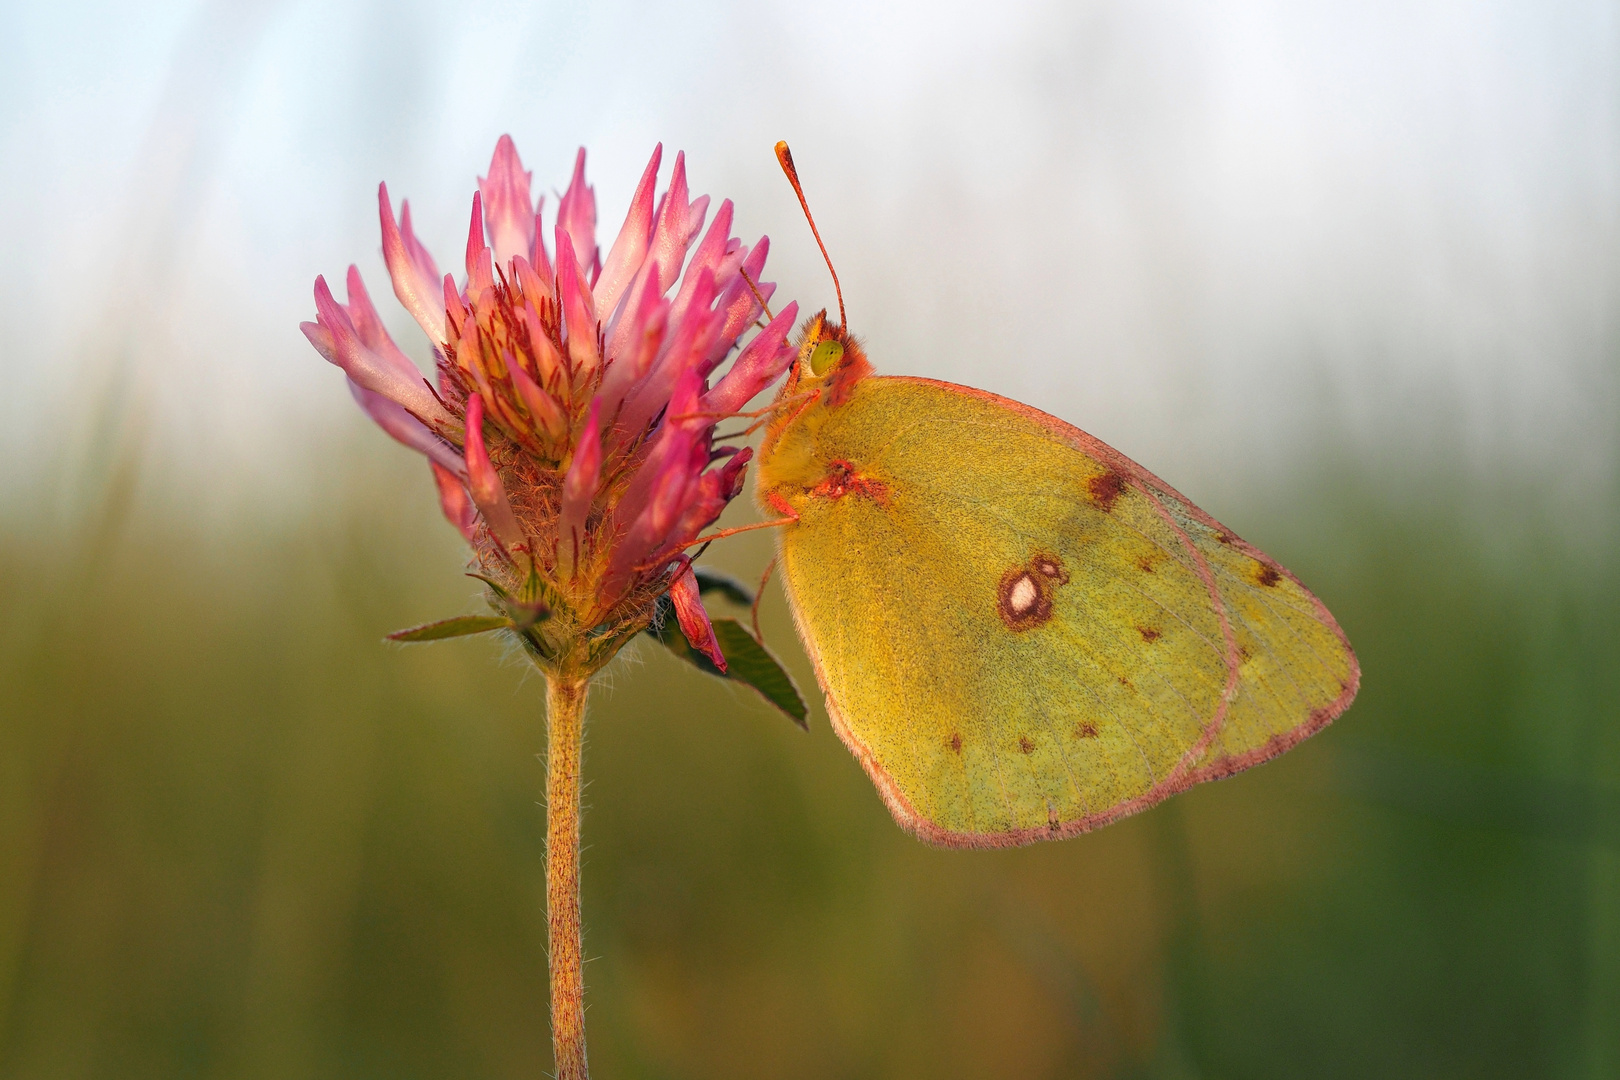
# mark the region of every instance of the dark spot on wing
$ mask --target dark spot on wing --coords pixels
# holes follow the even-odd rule
[[[1110,470],[1089,479],[1088,490],[1092,501],[1103,511],[1110,512],[1114,504],[1125,489],[1127,484],[1126,478],[1120,473]]]
[[[1216,541],[1224,545],[1231,545],[1233,542],[1232,538],[1227,534],[1223,532],[1216,532],[1215,537]]]
[[[1137,565],[1143,572],[1150,573],[1155,573],[1153,562],[1153,557],[1150,555],[1144,555],[1137,560]]]
[[[1274,587],[1281,580],[1281,576],[1275,568],[1265,563],[1257,563],[1256,579],[1259,584],[1266,587]]]
[[[953,752],[960,754],[962,748],[963,742],[962,738],[959,733],[952,733],[948,744]]]
[[[1136,628],[1144,641],[1144,642],[1151,643],[1157,640],[1162,636],[1162,632],[1156,628],[1139,626]]]
[[[1064,585],[1070,581],[1069,575],[1066,571],[1062,560],[1059,556],[1046,552],[1037,552],[1030,560],[1029,567],[1032,571],[1049,579],[1056,585]]]
[[[1124,687],[1134,689],[1132,682],[1126,676],[1118,676],[1118,682]]]
[[[1059,556],[1037,551],[1028,564],[1011,566],[1002,575],[997,588],[997,612],[1004,624],[1013,631],[1020,632],[1035,628],[1047,622],[1053,614],[1055,590],[1070,580]]]
[[[1075,728],[1075,737],[1085,739],[1094,738],[1098,738],[1098,730],[1094,724],[1088,723],[1082,723]]]
[[[1032,753],[1035,748],[1035,743],[1027,735],[1019,738],[1018,744],[1020,751],[1026,755]]]

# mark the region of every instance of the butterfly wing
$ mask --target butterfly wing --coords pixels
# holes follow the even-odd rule
[[[1140,810],[1200,780],[1225,776],[1284,751],[1346,709],[1360,681],[1357,660],[1331,614],[1292,575],[1124,456],[1058,419],[994,395],[931,380],[871,377],[824,417],[802,449],[826,476],[816,484],[778,492],[800,518],[779,532],[782,577],[837,732],[866,768],[899,823],[926,841],[949,846],[1005,846],[1074,835]]]

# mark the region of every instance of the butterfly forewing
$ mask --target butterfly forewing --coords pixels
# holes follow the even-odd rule
[[[839,733],[863,762],[901,824],[936,844],[998,845],[1071,835],[1141,808],[1206,775],[1222,775],[1284,748],[1278,744],[1327,714],[1353,681],[1354,662],[1329,615],[1294,581],[1130,462],[1051,417],[986,394],[929,380],[865,378],[816,431],[813,455],[840,483],[793,500],[801,519],[781,536],[783,576]]]

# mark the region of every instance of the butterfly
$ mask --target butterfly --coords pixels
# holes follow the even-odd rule
[[[1229,776],[1290,749],[1340,715],[1358,692],[1360,668],[1348,640],[1327,608],[1290,573],[1128,457],[1054,416],[984,391],[924,378],[880,376],[846,326],[840,289],[838,323],[821,313],[805,324],[796,360],[770,411],[757,461],[756,496],[762,509],[777,515],[777,565],[800,637],[822,688],[831,725],[868,773],[898,824],[926,842],[949,847],[1000,847],[1074,836],[1140,811],[1198,782]],[[777,156],[804,203],[790,152],[779,142]]]

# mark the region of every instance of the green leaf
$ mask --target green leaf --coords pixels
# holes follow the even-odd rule
[[[706,566],[694,566],[693,570],[699,587],[700,595],[706,595],[712,592],[719,592],[734,603],[744,606],[751,606],[754,602],[754,594],[738,579],[722,572]]]
[[[740,682],[751,687],[804,730],[808,730],[808,709],[795,683],[769,650],[734,618],[711,619],[716,639],[727,662],[728,670],[722,673],[704,653],[692,647],[679,627],[672,604],[667,597],[660,597],[655,619],[646,632],[655,637],[673,653],[706,673]]]
[[[429,623],[395,632],[386,636],[390,640],[404,642],[426,642],[488,632],[499,629],[514,628],[515,624],[511,619],[499,616],[465,615]]]
[[[808,709],[795,683],[771,652],[734,618],[712,619],[715,637],[727,662],[727,677],[750,686],[803,729],[808,731]]]

